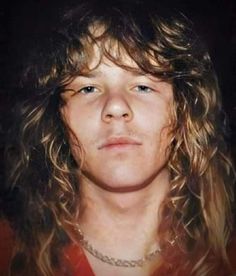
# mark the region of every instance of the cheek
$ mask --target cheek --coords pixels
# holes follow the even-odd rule
[[[142,119],[142,124],[143,126],[150,134],[153,133],[153,136],[162,139],[166,138],[170,133],[172,128],[172,124],[171,113],[168,108],[167,106],[165,110],[163,107],[161,109],[158,105],[152,109],[148,110],[144,115]]]
[[[80,165],[84,155],[84,150],[82,144],[80,140],[80,133],[83,128],[81,124],[82,120],[78,120],[79,116],[78,115],[78,110],[74,108],[74,106],[69,103],[68,103],[62,107],[60,111],[61,113],[62,120],[63,120],[68,133],[68,141],[71,151],[72,154],[77,163]]]
[[[73,134],[72,136],[76,136],[80,141],[80,136],[83,140],[83,136],[86,135],[86,132],[91,125],[91,121],[90,116],[87,110],[84,110],[84,108],[79,106],[79,105],[68,103],[67,105],[62,108],[61,112],[63,119],[65,123],[68,128]]]
[[[155,152],[155,156],[159,159],[164,158],[164,159],[168,158],[170,151],[170,147],[172,140],[172,129],[173,129],[171,117],[170,118],[169,114],[165,114],[165,116],[158,114],[155,119],[151,120],[151,121],[148,126],[149,131],[150,135],[149,136],[151,140],[150,146]]]

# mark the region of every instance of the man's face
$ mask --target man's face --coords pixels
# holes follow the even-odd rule
[[[85,151],[85,160],[82,169],[81,180],[85,178],[94,184],[111,191],[128,191],[140,189],[155,181],[161,181],[163,176],[168,174],[167,165],[169,153],[171,122],[171,112],[173,104],[173,95],[172,86],[149,75],[128,71],[116,65],[104,57],[99,66],[84,75],[76,77],[66,88],[75,90],[65,92],[62,97],[66,101],[61,111],[66,122],[77,138]],[[78,147],[72,137],[70,143],[75,160],[79,161]],[[128,57],[124,57],[126,65],[138,68]],[[90,64],[96,63],[96,54]]]

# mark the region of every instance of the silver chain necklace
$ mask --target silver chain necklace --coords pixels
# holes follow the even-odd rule
[[[103,262],[113,266],[124,267],[142,267],[145,263],[154,259],[157,255],[161,253],[161,249],[159,248],[149,253],[143,257],[139,259],[135,260],[130,260],[115,258],[105,255],[94,248],[84,237],[84,235],[80,228],[78,226],[74,229],[79,233],[80,237],[80,243],[83,248],[93,256]]]

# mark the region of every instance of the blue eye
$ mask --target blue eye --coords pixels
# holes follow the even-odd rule
[[[145,85],[138,85],[136,88],[137,91],[143,93],[148,93],[153,91],[153,89]]]
[[[96,88],[93,86],[87,86],[85,87],[84,87],[78,91],[78,92],[86,94],[92,93],[96,91]]]

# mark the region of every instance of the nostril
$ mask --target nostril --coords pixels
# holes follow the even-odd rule
[[[108,123],[114,120],[123,120],[127,122],[132,119],[133,113],[132,115],[132,111],[129,105],[123,99],[122,102],[119,98],[119,100],[116,98],[112,98],[112,100],[110,100],[105,104],[101,114],[102,120],[103,120]]]

